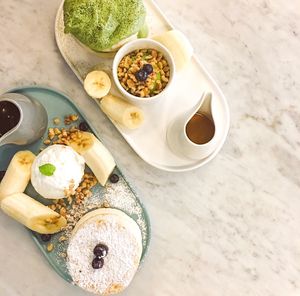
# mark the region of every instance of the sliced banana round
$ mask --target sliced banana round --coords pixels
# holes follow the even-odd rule
[[[108,74],[103,71],[100,71],[96,70],[87,74],[87,75],[84,81],[84,88],[90,97],[95,98],[101,98],[108,94],[110,90],[111,86],[111,81],[108,75]]]
[[[52,234],[60,231],[66,226],[67,222],[65,218],[41,203],[35,200],[29,196],[23,193],[17,193],[6,197],[3,199],[1,205],[1,209],[8,215],[32,230],[42,234]]]
[[[0,184],[0,201],[5,197],[12,194],[16,193],[20,193],[24,191],[28,184],[30,179],[31,173],[31,167],[36,155],[29,151],[18,151],[14,156],[11,161],[5,174]]]
[[[136,129],[141,126],[144,121],[144,115],[143,111],[139,108],[133,105],[118,97],[111,95],[107,95],[103,97],[100,103],[100,107],[105,114],[110,118],[125,127],[129,129]]]

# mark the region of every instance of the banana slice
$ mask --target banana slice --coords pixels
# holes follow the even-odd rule
[[[189,63],[193,54],[193,48],[191,44],[185,35],[181,32],[177,30],[172,30],[161,34],[163,35],[154,36],[153,39],[161,43],[168,48],[172,55],[174,59],[176,67],[176,70],[180,71],[181,70]]]
[[[8,215],[32,230],[42,234],[52,234],[61,231],[63,227],[65,227],[67,223],[66,219],[54,211],[25,194],[23,193],[17,193],[6,197],[3,199],[1,205],[1,209]]]
[[[92,134],[88,132],[82,132],[78,134],[78,138],[74,138],[70,140],[69,145],[78,153],[82,155],[86,163],[90,168],[94,174],[101,185],[104,186],[106,183],[116,164],[111,154],[101,142]]]
[[[144,114],[142,110],[135,106],[118,97],[111,95],[105,95],[100,102],[100,107],[104,113],[110,117],[113,120],[127,128],[132,129],[136,129],[141,126],[144,120]]]
[[[89,72],[84,81],[84,87],[89,96],[93,98],[101,98],[107,95],[110,90],[111,86],[111,81],[109,77],[105,72],[96,70],[91,72]]]
[[[32,152],[28,151],[21,151],[16,153],[12,159],[4,176],[0,184],[0,201],[5,197],[15,193],[20,193],[24,191],[27,186],[30,179],[31,173],[31,166],[35,158],[35,156]]]

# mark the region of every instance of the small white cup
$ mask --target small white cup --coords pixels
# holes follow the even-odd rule
[[[5,133],[0,139],[0,146],[8,144],[25,145],[30,144],[42,137],[47,128],[48,122],[48,117],[47,113],[45,109],[40,102],[32,98],[30,98],[18,93],[5,93],[0,96],[0,101],[6,101],[11,103],[16,106],[19,110],[20,114],[20,118],[18,124],[10,130]]]
[[[209,92],[203,94],[199,101],[189,110],[181,114],[170,123],[167,130],[167,142],[171,150],[177,155],[186,157],[191,159],[195,159],[199,160],[208,157],[216,148],[220,140],[220,132],[221,130],[219,126],[220,122],[217,119],[219,110],[216,108],[214,103],[215,99],[213,99],[212,94]],[[203,114],[210,116],[215,126],[215,131],[213,136],[207,143],[201,144],[197,144],[191,141],[188,136],[186,131],[186,127],[188,123],[195,114],[202,109]]]
[[[138,39],[130,42],[124,45],[117,53],[114,58],[112,72],[114,81],[118,89],[127,100],[133,103],[138,103],[136,104],[145,103],[151,103],[159,101],[159,99],[165,96],[165,95],[171,87],[173,80],[175,72],[175,65],[174,60],[171,54],[168,49],[158,42],[147,38],[142,39]],[[135,96],[126,91],[121,84],[118,78],[117,72],[119,63],[120,63],[124,56],[134,51],[141,49],[155,49],[161,52],[167,61],[169,65],[170,69],[170,75],[169,80],[165,88],[158,94],[152,97],[146,98]]]

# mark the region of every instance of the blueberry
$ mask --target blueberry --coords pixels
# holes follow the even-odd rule
[[[45,242],[47,242],[51,240],[51,235],[49,234],[41,234],[41,236],[40,236],[42,241]]]
[[[93,269],[99,269],[103,267],[104,263],[104,262],[103,258],[102,258],[97,257],[93,259],[92,264]]]
[[[135,75],[135,76],[138,81],[144,81],[146,80],[148,76],[147,72],[144,71],[144,70],[140,70],[136,72]]]
[[[106,245],[102,244],[98,244],[98,246],[97,244],[93,251],[94,255],[98,257],[98,258],[102,258],[106,256],[108,252],[108,247]]]
[[[113,183],[117,183],[119,180],[119,176],[116,174],[111,174],[109,178],[110,182]]]
[[[79,125],[79,130],[84,131],[88,131],[89,129],[89,125],[85,122],[81,122]]]
[[[6,172],[4,171],[0,171],[0,182],[2,180]]]
[[[143,67],[143,69],[148,75],[152,73],[153,71],[153,66],[150,64],[145,64]]]

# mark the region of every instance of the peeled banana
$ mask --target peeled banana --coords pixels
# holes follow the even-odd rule
[[[180,71],[181,70],[189,63],[193,54],[193,48],[191,44],[185,35],[181,32],[177,30],[171,30],[160,35],[156,36],[153,37],[153,39],[161,43],[168,48],[171,53],[173,57],[175,62],[176,70]]]
[[[116,164],[111,154],[101,142],[92,134],[88,132],[80,132],[80,137],[72,139],[69,144],[76,152],[83,156],[87,165],[88,165],[101,185],[104,186],[106,183]]]
[[[139,108],[133,105],[118,97],[111,95],[105,95],[100,102],[100,107],[105,114],[110,118],[126,128],[133,129],[140,127],[144,120],[144,115],[143,111]]]
[[[103,71],[100,71],[96,70],[91,72],[89,72],[84,81],[84,88],[90,97],[94,98],[101,98],[108,94],[110,90],[111,86],[111,81],[108,75]]]
[[[0,184],[0,201],[5,197],[15,193],[20,193],[24,191],[27,186],[30,179],[31,173],[31,166],[35,158],[35,156],[32,152],[28,151],[18,151],[14,156],[11,161],[5,174]]]
[[[1,209],[8,215],[32,230],[42,234],[52,234],[61,231],[63,227],[65,227],[67,223],[66,219],[54,211],[25,194],[23,193],[17,193],[12,195],[11,195],[4,198],[1,203]]]

